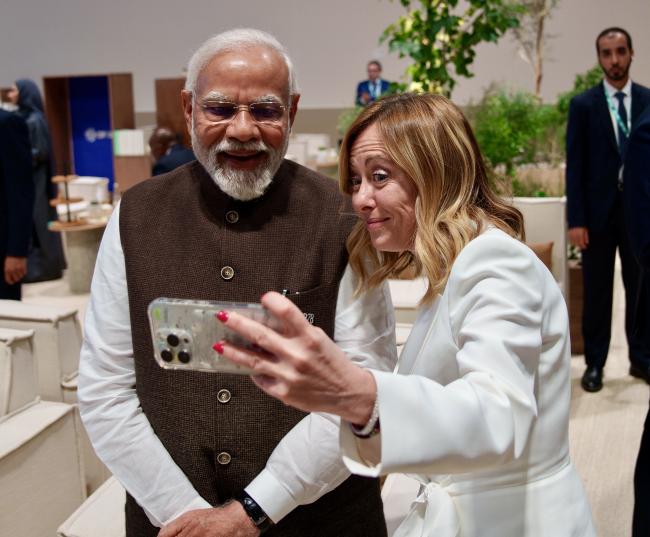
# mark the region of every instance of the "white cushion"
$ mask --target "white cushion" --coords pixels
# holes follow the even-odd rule
[[[566,297],[568,268],[567,263],[567,245],[566,198],[549,197],[545,198],[518,198],[512,200],[513,205],[523,213],[524,223],[527,242],[534,243],[553,242],[552,255],[552,273]]]
[[[108,480],[79,507],[57,530],[58,537],[125,537],[125,516],[124,512],[125,498],[125,490],[113,476]]]
[[[0,328],[0,421],[12,414],[38,401],[36,370],[34,361],[32,345],[33,331],[16,330]]]
[[[33,349],[37,371],[39,394],[44,400],[63,401],[61,382],[69,379],[77,373],[81,343],[81,328],[77,318],[77,309],[50,305],[43,305],[7,300],[0,300],[0,326],[8,328],[25,330],[30,329],[34,330]]]
[[[75,430],[74,407],[63,403],[39,402],[12,416],[0,423],[0,513],[0,532],[3,536],[38,537],[54,536],[57,528],[84,500],[83,483]]]

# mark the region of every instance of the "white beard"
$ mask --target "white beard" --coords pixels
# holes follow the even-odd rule
[[[282,147],[277,150],[269,148],[263,141],[241,143],[223,138],[218,144],[206,148],[201,142],[192,127],[191,137],[192,147],[197,159],[201,163],[220,189],[225,193],[235,199],[243,201],[247,201],[258,198],[264,194],[281,164],[288,147],[289,137],[285,136]],[[219,163],[218,154],[225,151],[260,151],[266,153],[266,162],[253,170],[242,170],[230,168]]]

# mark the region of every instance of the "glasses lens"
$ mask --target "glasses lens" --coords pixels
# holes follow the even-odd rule
[[[255,121],[263,123],[272,123],[280,121],[283,115],[283,106],[277,103],[252,103],[249,107],[251,115]]]
[[[231,119],[235,114],[237,110],[237,106],[233,103],[221,102],[211,102],[204,105],[204,109],[207,115],[214,121],[225,121]]]

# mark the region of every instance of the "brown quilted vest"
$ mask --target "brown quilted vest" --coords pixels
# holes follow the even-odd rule
[[[285,160],[268,190],[259,200],[244,202],[234,200],[219,190],[201,165],[195,162],[137,185],[123,195],[120,213],[120,230],[125,259],[136,373],[136,387],[141,406],[158,437],[202,497],[215,506],[235,496],[262,470],[275,445],[305,415],[263,394],[247,376],[163,370],[154,361],[149,327],[146,313],[149,302],[158,297],[257,302],[264,291],[285,289],[305,314],[313,314],[313,322],[332,337],[339,282],[348,260],[344,242],[354,221],[348,203],[338,192],[336,183],[292,162]],[[381,536],[386,534],[378,481],[354,476],[311,505],[298,507],[264,535],[300,537]],[[129,495],[126,507],[126,524],[128,537],[152,537],[158,534],[136,502]],[[230,401],[221,403],[217,393],[227,389]]]

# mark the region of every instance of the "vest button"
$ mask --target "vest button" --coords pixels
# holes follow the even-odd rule
[[[234,274],[234,270],[232,267],[228,266],[224,266],[221,270],[221,277],[225,280],[229,280],[233,278]]]
[[[217,397],[219,402],[224,404],[229,402],[231,399],[231,393],[226,389],[222,389],[218,391]]]
[[[217,462],[222,465],[228,465],[231,461],[231,456],[228,452],[222,452],[217,455]]]
[[[237,211],[231,210],[226,213],[226,219],[228,223],[233,224],[237,223],[239,219],[239,215]]]

